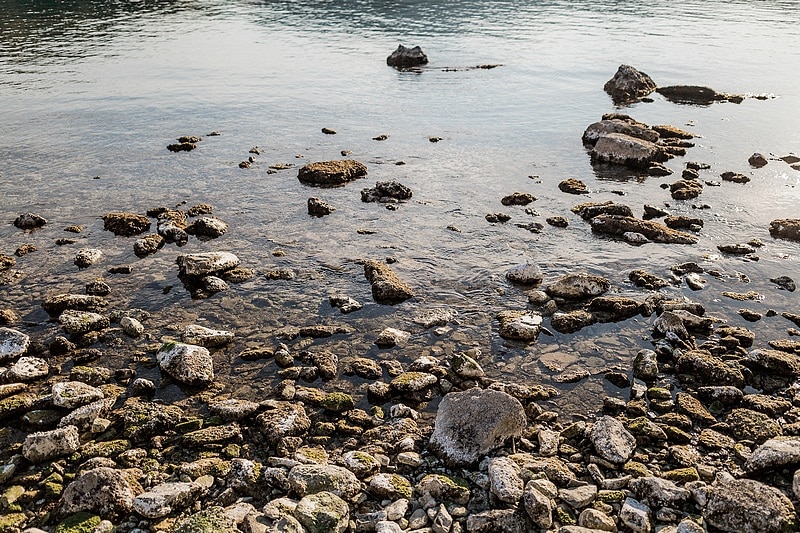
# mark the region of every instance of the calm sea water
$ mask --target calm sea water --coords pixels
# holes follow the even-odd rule
[[[800,281],[798,245],[768,237],[770,219],[800,216],[800,172],[777,160],[756,171],[746,163],[753,151],[780,156],[800,152],[800,22],[795,1],[656,1],[645,4],[606,0],[589,3],[560,1],[255,1],[23,2],[0,0],[0,220],[0,253],[12,253],[20,244],[34,243],[40,250],[17,261],[26,277],[0,289],[0,302],[19,311],[44,340],[58,331],[38,307],[43,297],[58,291],[81,291],[86,282],[104,274],[113,286],[112,305],[150,309],[153,339],[172,333],[167,326],[196,322],[237,331],[237,344],[217,356],[223,364],[245,346],[271,342],[276,327],[322,322],[351,324],[357,334],[314,343],[339,350],[340,356],[361,355],[410,361],[423,352],[441,356],[476,345],[490,374],[549,384],[560,369],[626,367],[637,349],[648,346],[650,318],[588,328],[577,334],[545,337],[530,347],[506,346],[497,338],[494,316],[501,309],[526,307],[526,295],[503,280],[506,268],[527,260],[539,262],[549,279],[579,269],[610,276],[618,292],[643,296],[627,284],[627,270],[642,267],[664,276],[672,264],[692,260],[724,273],[696,294],[684,286],[667,289],[669,296],[694,298],[731,323],[746,325],[735,312],[739,307],[798,311],[797,296],[776,290],[767,278],[787,274]],[[708,187],[696,201],[676,202],[659,186],[674,179],[594,171],[579,138],[587,125],[616,110],[651,124],[672,124],[698,133],[695,149],[667,164],[679,173],[685,160],[712,164],[702,178],[716,180],[727,169],[750,175],[751,183]],[[669,205],[671,213],[699,215],[706,221],[697,246],[634,246],[596,237],[568,208],[588,199],[559,193],[556,185],[568,176],[583,179],[593,191],[588,200],[621,200],[639,213],[643,204]],[[232,226],[228,234],[216,241],[166,248],[151,258],[136,260],[130,241],[103,231],[100,216],[114,210],[136,211],[182,202],[214,204],[216,214]],[[175,255],[211,249],[231,250],[257,271],[283,266],[300,272],[296,282],[272,282],[259,278],[208,300],[192,301],[176,279]],[[601,88],[623,62],[647,72],[659,85],[698,84],[733,93],[769,94],[775,98],[705,106],[679,106],[654,95],[653,101],[617,110]],[[396,257],[396,271],[418,289],[418,299],[393,308],[373,304],[356,259]],[[342,149],[369,166],[369,178],[340,189],[313,190],[296,181],[296,168],[308,162],[340,158]],[[360,188],[392,178],[412,187],[414,198],[395,212],[360,202]],[[274,377],[274,366],[224,365],[220,374],[243,393],[261,394]],[[461,313],[451,333],[441,337],[415,329],[408,319],[420,309],[451,306]],[[385,58],[399,43],[422,46],[432,62],[420,72],[400,72],[386,66]],[[416,333],[407,349],[377,351],[371,341],[384,326],[405,327]],[[765,241],[758,263],[718,255],[715,246],[755,238]],[[341,290],[369,304],[364,311],[343,317],[324,302],[331,290]],[[597,396],[609,387],[599,375],[577,385],[568,402],[597,406]],[[537,217],[500,205],[500,198],[516,190],[535,194]],[[44,230],[26,235],[9,224],[18,214],[34,210],[51,221]],[[99,246],[108,255],[105,263],[79,272],[72,262],[76,249]],[[213,130],[222,135],[205,138],[192,153],[172,154],[164,148],[181,134],[204,136]],[[535,235],[513,225],[567,215],[571,226]],[[305,201],[317,195],[339,208],[324,220],[307,217]],[[785,335],[787,323],[759,322],[759,343]],[[759,291],[765,299],[743,304],[721,297],[721,291]],[[71,223],[88,226],[75,245],[55,246]],[[508,225],[489,225],[483,215],[501,210],[514,216]],[[134,264],[131,276],[110,276],[104,272],[111,264]],[[262,149],[251,169],[237,168],[255,145]],[[116,354],[115,364],[135,365],[128,355]],[[267,173],[274,164],[293,164],[295,168]],[[501,64],[492,70],[469,69],[482,64]],[[321,127],[335,128],[337,135],[322,135]]]

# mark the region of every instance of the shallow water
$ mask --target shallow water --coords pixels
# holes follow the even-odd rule
[[[627,369],[637,349],[649,346],[650,317],[587,328],[574,335],[542,336],[534,346],[505,345],[497,335],[495,313],[527,306],[525,294],[504,280],[506,268],[529,259],[541,264],[548,279],[579,269],[609,276],[617,292],[645,297],[627,282],[627,272],[640,266],[664,277],[672,264],[692,260],[725,273],[698,293],[682,285],[663,292],[702,301],[713,315],[757,330],[756,346],[784,336],[789,323],[780,317],[750,325],[735,313],[740,308],[799,312],[796,295],[777,290],[767,279],[780,275],[800,276],[797,244],[770,238],[769,220],[800,217],[800,172],[777,160],[756,171],[746,161],[754,151],[780,156],[800,152],[800,48],[797,2],[618,2],[510,1],[504,2],[336,1],[308,3],[256,1],[130,2],[0,2],[0,7],[0,98],[3,114],[0,150],[0,252],[8,254],[28,242],[40,250],[17,260],[24,279],[0,289],[0,300],[24,316],[28,329],[47,343],[58,330],[38,305],[47,294],[82,291],[84,283],[103,275],[112,286],[112,307],[143,307],[154,314],[147,325],[153,340],[176,333],[168,326],[194,322],[237,331],[237,342],[216,354],[226,392],[258,398],[275,379],[275,363],[243,363],[234,356],[246,346],[274,343],[273,332],[283,326],[322,322],[351,324],[357,333],[312,342],[346,357],[354,355],[410,361],[423,353],[445,355],[476,346],[487,373],[505,379],[551,384],[555,369],[587,368],[594,376],[578,384],[558,387],[577,392],[557,399],[557,408],[575,412],[599,406],[599,395],[619,392],[601,378],[606,366]],[[707,187],[695,201],[673,201],[660,185],[678,178],[633,177],[631,172],[592,167],[580,140],[584,127],[616,109],[601,88],[621,63],[633,64],[661,85],[698,84],[733,93],[771,94],[776,98],[701,106],[675,105],[654,94],[653,101],[618,110],[649,124],[672,124],[700,134],[687,156],[667,163],[678,175],[686,160],[712,164],[701,178],[715,180],[727,169],[750,175],[750,183]],[[148,259],[135,258],[130,240],[103,231],[100,216],[113,210],[138,211],[182,203],[208,202],[232,229],[219,240],[167,247]],[[577,202],[610,200],[625,202],[639,215],[642,204],[669,204],[671,213],[699,215],[706,222],[696,246],[649,244],[639,248],[596,236],[568,209]],[[179,252],[231,250],[251,269],[292,268],[300,273],[295,281],[268,281],[260,277],[206,300],[192,300],[177,279],[174,261]],[[394,269],[417,289],[417,299],[390,308],[373,303],[358,258],[397,258]],[[368,165],[370,177],[339,189],[312,189],[297,182],[296,168],[308,162],[340,158],[341,149]],[[396,211],[360,202],[360,188],[393,178],[412,188],[415,197]],[[432,62],[419,72],[399,72],[386,66],[385,58],[399,43],[422,45]],[[452,331],[440,337],[409,322],[418,311],[443,305],[460,311]],[[371,343],[385,325],[409,329],[415,334],[406,349],[379,350]],[[763,239],[758,263],[718,255],[716,245]],[[107,347],[108,365],[128,365],[158,378],[131,358],[146,342],[124,339],[121,347]],[[343,316],[325,302],[332,290],[340,290],[367,304],[361,312]],[[536,217],[500,205],[500,198],[517,190],[534,194]],[[174,154],[164,148],[181,134],[204,135],[216,129],[222,135],[205,138],[194,152]],[[85,245],[105,250],[106,261],[81,272],[71,263],[76,251]],[[48,218],[46,229],[25,234],[9,223],[26,210]],[[571,223],[566,230],[547,226],[539,236],[513,225],[566,215]],[[314,220],[305,213],[308,196],[319,196],[338,208],[331,216]],[[593,191],[587,198],[562,194],[556,185],[568,176],[582,178]],[[740,303],[720,296],[723,291],[759,291],[764,300]],[[514,216],[506,225],[489,225],[483,215],[503,211]],[[253,145],[263,149],[250,170],[237,168]],[[130,276],[106,274],[107,267],[118,264],[135,265]],[[77,237],[61,231],[70,224],[87,225]],[[282,162],[296,167],[268,174],[268,167]],[[61,237],[76,237],[76,245],[55,246]],[[491,70],[467,68],[485,64],[502,64]],[[335,128],[337,135],[322,135],[321,127]]]

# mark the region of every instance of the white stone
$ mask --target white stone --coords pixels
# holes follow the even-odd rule
[[[66,332],[71,335],[83,335],[92,331],[98,331],[109,327],[110,323],[108,318],[98,313],[67,309],[59,317],[59,321]]]
[[[80,445],[78,428],[73,425],[53,430],[29,434],[26,438],[23,444],[22,453],[24,457],[33,463],[40,463],[58,457],[73,453],[79,449]]]
[[[134,512],[148,519],[155,519],[163,517],[174,511],[186,508],[205,492],[201,485],[191,482],[170,482],[154,486],[149,490],[135,497],[132,506]]]
[[[0,360],[11,359],[23,355],[28,349],[30,342],[30,337],[15,329],[0,327]]]
[[[514,505],[522,498],[524,486],[524,482],[519,475],[519,466],[515,463],[506,457],[499,457],[491,460],[488,467],[488,474],[490,482],[490,491],[500,500],[506,503]]]
[[[510,282],[528,285],[536,285],[542,282],[543,276],[541,269],[535,264],[525,263],[516,266],[510,269],[506,273],[506,277]]]
[[[130,337],[137,338],[143,334],[145,329],[143,325],[137,319],[130,317],[125,316],[120,321],[120,325],[124,333]]]
[[[180,382],[192,385],[206,385],[214,380],[213,361],[208,350],[203,347],[189,344],[177,343],[165,343],[157,353],[156,357],[161,369]]]
[[[184,343],[206,347],[217,347],[225,345],[231,342],[234,338],[234,333],[223,330],[217,330],[193,324],[185,327],[182,335],[182,339]]]
[[[632,498],[626,498],[619,515],[622,523],[636,533],[650,533],[652,527],[650,519],[650,509],[645,505]]]
[[[609,416],[603,416],[595,422],[590,432],[589,437],[593,444],[598,454],[604,459],[618,464],[627,462],[632,455],[636,447],[636,441],[632,434],[626,429],[623,424],[614,418]]]
[[[572,488],[559,489],[559,497],[570,506],[575,509],[579,509],[587,506],[595,500],[598,491],[596,486],[591,484]]]
[[[10,382],[18,381],[22,382],[31,381],[46,377],[49,372],[49,366],[45,360],[37,357],[24,356],[19,358],[8,370],[5,375],[5,379]]]
[[[69,409],[73,409],[104,398],[104,394],[100,389],[79,381],[57,382],[52,386],[52,403],[58,407]]]
[[[183,255],[178,257],[177,261],[180,268],[181,274],[193,276],[202,276],[230,270],[239,266],[240,262],[238,258],[233,254],[229,252],[208,252]]]

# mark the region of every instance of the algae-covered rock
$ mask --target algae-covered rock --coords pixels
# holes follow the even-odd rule
[[[118,212],[107,213],[103,218],[104,224],[104,229],[113,233],[118,236],[133,236],[147,231],[150,227],[151,221],[145,216],[132,213]]]
[[[367,167],[363,164],[354,160],[334,160],[328,161],[310,163],[300,168],[298,172],[298,180],[308,185],[323,187],[332,187],[341,186],[352,180],[366,177],[367,173]]]

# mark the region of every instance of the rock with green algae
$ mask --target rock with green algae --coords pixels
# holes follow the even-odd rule
[[[212,506],[188,517],[182,521],[173,529],[171,533],[240,533],[234,520],[225,514],[224,508],[217,506]]]
[[[322,407],[329,411],[336,412],[343,412],[354,408],[354,401],[351,395],[341,392],[332,392],[327,394],[326,394],[321,403]]]
[[[418,482],[415,488],[418,494],[423,494],[428,493],[438,501],[451,501],[455,503],[463,505],[468,502],[471,494],[467,480],[456,477],[452,477],[442,474],[433,473],[425,476]]]
[[[26,513],[16,512],[0,515],[0,532],[4,533],[8,532],[17,531],[27,522],[28,518]]]
[[[84,512],[80,512],[59,523],[55,528],[54,533],[93,533],[99,524],[100,526],[101,520],[100,516],[90,513]]]
[[[163,431],[173,428],[181,419],[183,415],[183,410],[176,406],[159,404],[151,402],[145,402],[134,400],[128,400],[124,407],[124,436],[135,442],[141,442]]]
[[[308,495],[301,499],[294,511],[294,516],[304,527],[310,533],[342,533],[347,530],[349,522],[349,507],[346,502],[331,492],[325,491]]]
[[[396,500],[402,498],[410,499],[412,496],[412,488],[410,482],[404,477],[398,474],[390,473],[379,473],[372,477],[369,482],[369,492],[381,499],[385,499]]]

